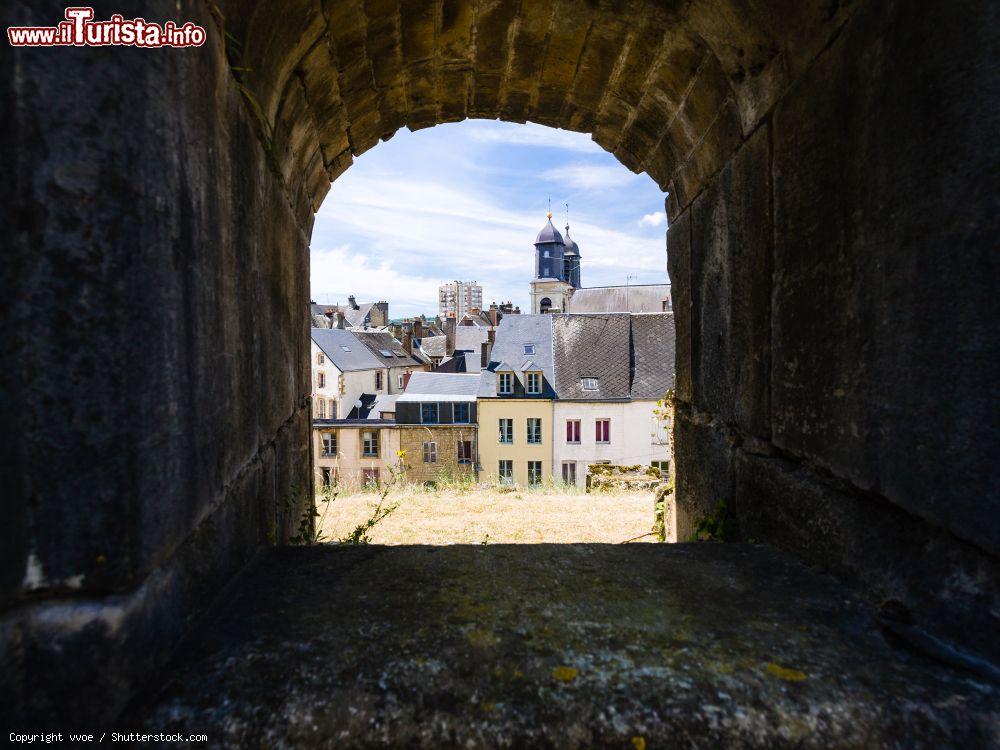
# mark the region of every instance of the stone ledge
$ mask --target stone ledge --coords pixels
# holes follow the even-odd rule
[[[908,652],[891,648],[875,629],[872,610],[843,587],[763,546],[707,544],[687,545],[511,545],[431,547],[293,548],[268,550],[218,605],[216,614],[184,648],[161,691],[132,705],[124,724],[208,734],[211,746],[583,747],[606,746],[770,748],[984,747],[998,742],[998,687]]]

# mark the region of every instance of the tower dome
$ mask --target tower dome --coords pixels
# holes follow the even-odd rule
[[[565,280],[564,261],[564,241],[562,235],[554,226],[551,220],[552,216],[550,211],[547,223],[538,234],[535,241],[536,279],[550,279]]]
[[[548,213],[548,223],[539,231],[536,237],[535,245],[543,244],[556,243],[562,245],[564,242],[562,235],[554,226],[551,220],[552,213]]]

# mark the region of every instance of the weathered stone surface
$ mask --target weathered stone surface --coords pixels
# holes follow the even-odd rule
[[[775,444],[793,454],[813,460],[863,489],[873,491],[995,554],[1000,553],[1000,463],[995,458],[1000,439],[1000,358],[995,324],[1000,318],[996,240],[1000,233],[1000,176],[990,135],[1000,127],[995,59],[987,52],[997,44],[997,24],[967,22],[978,13],[942,3],[921,13],[907,12],[897,3],[866,3],[851,17],[842,34],[778,106],[774,120],[775,256],[772,406]],[[996,16],[990,3],[975,3],[980,19]],[[936,40],[932,45],[914,44],[920,38]]]
[[[968,543],[962,542],[943,529],[936,529],[881,498],[865,496],[820,480],[813,471],[782,459],[757,456],[741,451],[736,453],[734,505],[744,537],[768,542],[860,586],[876,604],[892,599],[906,605],[922,628],[966,649],[1000,662],[1000,645],[995,637],[1000,609],[1000,563]]]
[[[691,362],[693,382],[693,404],[747,433],[769,438],[770,301],[771,293],[770,151],[768,130],[765,125],[754,134],[691,207],[691,337]]]
[[[307,232],[289,206],[289,193],[269,163],[243,97],[234,85],[213,19],[203,5],[162,2],[148,6],[148,19],[194,20],[209,31],[209,43],[195,53],[123,49],[4,49],[17,81],[3,108],[16,139],[4,139],[5,161],[14,176],[4,193],[5,213],[13,218],[0,286],[3,297],[0,390],[3,394],[4,574],[1,650],[5,718],[110,717],[221,586],[266,542],[264,517],[274,519],[286,492],[273,481],[275,469],[304,486],[312,480],[301,428],[292,449],[275,449],[289,423],[308,424],[307,322],[301,313],[308,299]],[[53,24],[64,10],[53,3],[5,4],[3,24]],[[286,513],[300,518],[301,502]]]
[[[708,415],[683,406],[675,411],[674,432],[675,445],[677,538],[682,541],[689,540],[697,523],[715,510],[720,503],[732,504],[734,494],[733,473],[733,454],[735,435]]]
[[[132,708],[124,724],[170,731],[206,731],[210,746],[337,747],[630,747],[644,741],[646,747],[811,748],[983,748],[997,741],[997,688],[909,652],[890,648],[873,625],[873,611],[842,587],[760,547],[696,543],[692,545],[519,545],[278,549],[263,556],[188,645],[163,690]]]
[[[671,299],[674,316],[675,334],[675,394],[678,399],[690,404],[693,398],[692,381],[692,324],[693,312],[692,308],[691,245],[691,209],[671,219],[668,230],[667,247],[668,271],[671,284]]]

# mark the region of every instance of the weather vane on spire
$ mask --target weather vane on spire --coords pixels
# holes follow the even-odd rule
[[[566,212],[566,228],[567,234],[569,231],[569,206],[568,202],[564,204]]]
[[[552,218],[551,205],[551,196],[548,196],[547,200],[548,206],[547,212],[547,216],[550,220]]]

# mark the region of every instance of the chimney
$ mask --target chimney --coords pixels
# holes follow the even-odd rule
[[[492,336],[487,341],[482,343],[481,369],[485,370],[489,363],[494,343]],[[491,335],[494,332],[490,331]]]
[[[352,310],[358,310],[359,306],[356,301],[355,295],[350,295],[348,298],[348,303]]]
[[[404,393],[411,377],[412,372],[409,371],[404,374],[403,379],[403,387]]]
[[[412,355],[413,351],[413,324],[410,322],[404,322],[402,328],[402,347],[408,354]]]
[[[495,327],[499,324],[500,315],[499,310],[497,304],[494,302],[490,304],[490,306],[487,315],[490,321],[490,324]]]
[[[455,345],[456,322],[454,317],[447,317],[444,323],[444,331],[446,338],[446,356],[453,356]]]
[[[333,313],[335,320],[332,321],[331,327],[342,330],[346,328],[345,321],[345,317],[343,313],[339,310]]]
[[[412,322],[413,336],[414,339],[419,340],[423,338],[423,322],[421,318],[417,318]]]

